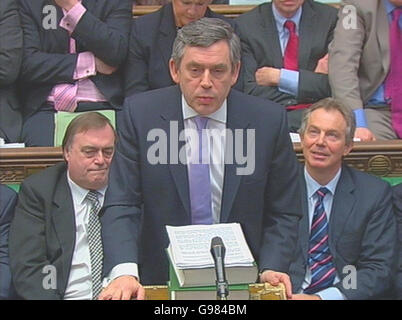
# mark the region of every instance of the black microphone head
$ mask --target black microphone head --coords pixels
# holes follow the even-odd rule
[[[215,247],[216,246],[220,246],[224,247],[223,241],[222,241],[221,237],[217,236],[213,238],[212,237],[211,244],[211,248]]]
[[[214,259],[218,256],[224,258],[225,254],[225,247],[221,238],[222,237],[217,236],[211,239],[211,246],[210,250],[212,255],[213,255]]]

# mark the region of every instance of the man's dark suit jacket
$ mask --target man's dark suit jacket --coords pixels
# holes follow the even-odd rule
[[[56,84],[65,83],[74,83],[73,76],[79,52],[89,51],[105,63],[114,67],[120,66],[126,59],[129,37],[130,25],[132,17],[130,0],[83,0],[82,4],[88,9],[81,19],[72,35],[77,44],[77,54],[69,54],[69,36],[67,31],[59,26],[60,21],[63,17],[62,9],[54,4],[53,0],[20,0],[20,8],[21,20],[24,33],[24,51],[21,75],[21,90],[23,90],[23,112],[25,117],[37,112],[47,99],[52,89]],[[110,75],[106,75],[99,73],[90,78],[108,101],[113,109],[121,109],[123,101],[123,88],[121,71],[117,71]],[[45,29],[42,24],[49,19],[49,14],[42,14],[43,8],[48,5],[54,5],[57,9],[57,30]]]
[[[402,298],[402,184],[393,187],[393,197],[394,211],[396,215],[398,232],[398,250],[397,254],[398,260],[398,267],[396,279],[395,283],[396,295],[400,301]]]
[[[181,226],[191,224],[191,218],[187,166],[183,164],[163,164],[151,165],[147,159],[148,149],[156,142],[147,140],[147,136],[150,131],[157,128],[167,134],[167,151],[171,148],[174,156],[185,145],[181,140],[176,151],[170,141],[170,124],[177,124],[179,134],[184,128],[182,112],[181,93],[178,86],[172,86],[135,95],[125,100],[124,121],[120,127],[118,147],[111,168],[109,186],[105,199],[105,212],[101,219],[105,257],[105,272],[109,272],[111,268],[120,263],[129,262],[139,263],[140,281],[144,284],[165,284],[168,278],[168,262],[165,250],[169,244],[165,225]],[[227,128],[232,130],[237,129],[255,129],[255,171],[250,175],[241,176],[236,174],[236,164],[225,164],[224,180],[220,218],[221,223],[240,222],[249,246],[261,270],[268,269],[287,272],[295,246],[300,209],[299,186],[297,180],[298,166],[287,129],[285,113],[281,107],[271,102],[231,90],[227,100]],[[245,147],[246,138],[242,139]]]
[[[236,21],[240,37],[242,41],[242,55],[244,83],[244,92],[271,100],[286,106],[302,103],[312,103],[331,95],[328,79],[328,75],[314,73],[318,61],[327,54],[329,44],[333,37],[333,32],[337,19],[337,10],[332,7],[309,0],[306,0],[302,7],[302,14],[300,22],[299,39],[299,85],[296,97],[279,91],[278,87],[259,86],[256,82],[255,73],[258,69],[264,66],[278,68],[283,68],[283,59],[275,20],[272,9],[272,3],[265,3],[246,13],[239,16]]]
[[[13,294],[14,294],[12,287],[11,274],[9,264],[9,253],[8,247],[9,231],[10,225],[14,215],[14,211],[17,200],[17,194],[11,189],[3,185],[0,185],[0,300],[14,298]]]
[[[329,246],[340,282],[334,285],[349,299],[378,299],[390,294],[390,290],[395,270],[396,244],[396,226],[391,199],[392,191],[388,183],[378,178],[351,168],[344,165],[336,189],[329,221]],[[297,252],[290,268],[290,274],[294,293],[299,292],[305,277],[307,265],[309,240],[309,225],[307,195],[304,173],[304,168],[301,168],[299,177],[302,188],[302,199],[303,217],[299,225]],[[355,266],[357,271],[356,280],[356,289],[345,289],[342,284],[344,278],[351,275],[349,271],[344,271],[344,267],[349,265]]]
[[[20,18],[18,12],[18,8],[16,0],[2,0],[0,3],[0,89],[0,137],[5,139],[8,142],[18,142],[21,131],[21,116],[19,108],[19,102],[17,98],[16,89],[14,83],[18,76],[20,68],[22,56],[22,31],[20,23]]]
[[[63,299],[68,281],[75,244],[75,220],[73,200],[67,179],[67,167],[65,163],[60,163],[25,179],[21,186],[14,219],[11,225],[9,242],[10,256],[10,264],[15,288],[19,296],[25,299]],[[51,275],[45,267],[50,265],[55,266],[57,273],[57,284],[56,289],[45,289],[42,282],[47,283],[45,277]]]
[[[172,4],[169,3],[157,11],[138,18],[133,20],[132,25],[128,55],[125,70],[125,95],[126,97],[139,92],[166,87],[175,84],[171,78],[169,68],[169,62],[172,52],[173,44],[177,34],[174,17]],[[214,18],[220,18],[234,25],[234,23],[223,16],[213,12],[207,7],[205,17]]]

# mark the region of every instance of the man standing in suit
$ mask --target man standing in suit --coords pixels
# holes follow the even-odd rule
[[[68,126],[63,142],[63,154],[66,161],[25,179],[21,187],[19,198],[10,232],[10,258],[13,281],[17,292],[23,299],[96,299],[102,287],[102,273],[103,253],[99,212],[103,202],[108,180],[109,166],[114,154],[115,132],[108,119],[96,112],[90,112],[76,117]],[[120,271],[115,268],[109,276],[112,278]]]
[[[397,274],[395,282],[395,292],[397,299],[402,300],[402,184],[393,187],[393,197],[394,211],[396,215],[398,232],[398,248],[397,255],[398,259]]]
[[[0,2],[0,93],[0,138],[4,138],[6,142],[18,142],[20,137],[22,120],[19,108],[19,104],[14,83],[18,76],[20,68],[22,56],[22,33],[16,0],[4,0]]]
[[[329,78],[333,96],[343,102],[355,112],[357,128],[355,136],[363,141],[369,141],[377,139],[394,139],[402,137],[402,91],[400,84],[402,80],[402,0],[345,0],[339,12],[339,19],[329,51]]]
[[[327,98],[311,106],[304,116],[300,133],[305,165],[300,171],[300,179],[302,187],[302,200],[303,216],[299,226],[297,252],[289,270],[294,292],[293,299],[379,299],[389,294],[395,270],[396,244],[396,224],[392,208],[391,191],[389,184],[374,176],[342,165],[342,158],[348,154],[352,148],[355,125],[355,120],[352,111],[332,98]]]
[[[264,3],[249,12],[239,16],[236,20],[242,42],[242,57],[244,77],[244,92],[277,102],[284,106],[288,111],[289,130],[296,133],[299,128],[303,109],[315,102],[330,95],[330,89],[328,79],[328,63],[327,59],[328,45],[332,39],[337,17],[335,8],[309,0],[273,0],[272,3]]]
[[[14,215],[14,211],[17,200],[17,194],[11,189],[5,186],[0,184],[0,300],[6,299],[10,299],[14,298],[14,293],[12,287],[11,274],[9,264],[9,252],[8,248],[9,230],[12,219]]]
[[[118,147],[111,168],[110,183],[105,202],[105,212],[102,218],[105,249],[105,272],[116,265],[123,263],[139,264],[139,280],[144,284],[165,284],[168,279],[168,262],[165,249],[169,244],[165,225],[205,224],[237,222],[242,226],[247,242],[262,273],[260,279],[274,284],[285,283],[289,298],[291,294],[289,278],[286,273],[295,247],[298,221],[300,217],[299,187],[297,181],[298,164],[288,134],[285,111],[279,106],[269,101],[246,95],[230,88],[237,81],[240,65],[240,41],[228,23],[220,19],[202,18],[183,27],[178,33],[169,65],[172,77],[178,85],[142,93],[126,99],[124,118],[125,122],[120,126]],[[136,291],[131,286],[138,285],[134,277],[120,277],[126,288],[110,285],[101,297],[106,299]],[[246,161],[238,161],[239,154],[243,155],[246,149],[247,153]],[[209,135],[217,132],[219,139],[212,139]],[[120,240],[115,237],[116,232],[121,234]]]
[[[22,133],[22,140],[29,146],[52,146],[54,134],[54,116],[57,111],[74,112],[108,109],[120,110],[124,99],[121,71],[117,69],[126,59],[132,13],[130,0],[57,0],[53,1],[43,0],[20,0],[20,11],[24,37],[24,55],[21,72],[22,105],[24,118]]]
[[[177,30],[190,22],[195,21],[205,16],[206,17],[226,19],[222,16],[211,11],[208,6],[212,0],[172,0],[172,2],[165,5],[157,11],[138,18],[133,20],[130,39],[128,58],[125,67],[125,93],[126,97],[136,93],[170,86],[175,84],[169,72],[169,61],[171,54],[174,40],[177,34]]]

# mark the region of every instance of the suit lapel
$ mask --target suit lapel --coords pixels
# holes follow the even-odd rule
[[[309,2],[305,2],[302,8],[302,14],[300,22],[299,33],[299,69],[308,69],[308,63],[310,59],[310,53],[311,51],[314,32],[314,27],[316,24],[316,14],[312,8]]]
[[[189,186],[187,168],[186,164],[181,163],[179,158],[178,164],[171,164],[168,158],[170,171],[180,198],[185,209],[188,219],[187,224],[191,224],[191,215],[189,195]],[[171,123],[178,123],[178,134],[184,130],[184,125],[182,111],[181,94],[179,89],[176,85],[177,90],[174,96],[175,101],[166,104],[167,108],[161,115],[165,125],[163,129],[170,134],[168,134],[169,139],[171,139],[170,128]],[[178,146],[178,152],[185,147],[185,141],[179,141]],[[172,145],[169,141],[168,146]],[[167,106],[176,106],[171,108]],[[172,148],[170,148],[171,153]]]
[[[334,198],[330,217],[329,226],[329,243],[332,254],[336,253],[335,247],[338,240],[342,235],[344,227],[348,220],[349,216],[353,210],[356,200],[353,194],[355,187],[354,183],[350,174],[349,169],[345,166],[343,166],[341,175],[337,185]]]
[[[158,38],[158,43],[160,52],[164,62],[163,65],[168,68],[170,57],[171,57],[172,47],[177,32],[176,31],[175,22],[173,14],[173,9],[171,3],[162,8],[161,16],[162,14],[161,20]]]
[[[224,180],[222,194],[222,203],[220,217],[220,222],[227,222],[242,178],[242,176],[237,174],[236,170],[237,168],[235,157],[235,151],[228,141],[226,139],[225,164]],[[244,118],[244,111],[240,110],[245,106],[239,106],[235,101],[235,97],[230,93],[227,100],[227,128],[233,133],[233,143],[235,138],[235,129],[243,129],[243,134],[246,130],[249,124],[248,120]],[[229,152],[233,155],[233,163],[226,163]],[[247,138],[243,135],[243,150],[247,150]]]
[[[304,259],[304,261],[308,262],[308,256],[309,242],[310,234],[308,206],[308,199],[306,183],[304,175],[304,166],[299,166],[301,167],[299,176],[300,180],[301,191],[302,201],[302,211],[303,215],[299,223],[299,239],[298,241],[301,246],[302,251]]]
[[[278,68],[283,67],[283,60],[278,33],[274,16],[272,10],[272,4],[262,7],[261,12],[259,24],[262,27],[256,32],[260,31],[260,39],[268,39],[263,42],[266,48],[261,52],[270,52],[272,60],[272,66]],[[268,59],[264,56],[264,60]],[[262,67],[261,65],[257,67]]]
[[[381,54],[381,58],[384,71],[384,75],[388,73],[390,62],[390,57],[389,34],[389,27],[388,18],[384,6],[383,2],[378,1],[378,5],[376,18],[377,30],[377,37],[380,48]]]
[[[52,217],[57,236],[59,240],[62,251],[63,268],[67,268],[62,272],[66,282],[68,276],[71,264],[71,261],[75,245],[75,216],[73,202],[71,192],[67,180],[67,174],[65,170],[58,184],[57,184],[53,200]]]

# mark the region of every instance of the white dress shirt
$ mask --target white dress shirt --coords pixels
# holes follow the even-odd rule
[[[304,169],[304,174],[306,183],[308,203],[309,229],[310,231],[313,218],[315,204],[318,199],[316,192],[322,187],[326,187],[329,191],[324,198],[323,203],[328,223],[330,220],[330,216],[335,192],[341,173],[341,167],[337,173],[334,177],[327,185],[323,186],[313,179],[307,171],[306,166]],[[319,296],[324,300],[345,300],[346,298],[340,291],[338,288],[332,287],[327,288],[315,294]],[[302,290],[306,289],[310,285],[311,281],[311,272],[309,266],[307,265],[305,278],[302,286]],[[340,280],[337,274],[334,280],[334,284],[340,281]]]
[[[91,205],[90,201],[85,199],[89,190],[82,188],[72,181],[68,173],[68,182],[71,192],[74,206],[75,216],[75,224],[76,228],[75,235],[75,246],[73,254],[71,268],[64,299],[69,300],[75,300],[92,299],[92,288],[91,265],[88,239],[87,235]],[[103,204],[104,198],[106,187],[98,191],[100,195],[98,197],[101,207]]]
[[[211,193],[213,222],[215,224],[220,222],[220,214],[221,208],[224,173],[224,159],[226,140],[227,101],[226,98],[221,107],[213,113],[207,116],[208,120],[206,127],[206,131],[208,139],[208,149],[210,177],[212,195]],[[182,95],[182,110],[184,122],[186,148],[186,152],[188,163],[191,163],[192,156],[197,155],[198,157],[198,141],[195,141],[186,129],[198,130],[194,118],[199,115],[194,109],[189,106]],[[187,166],[187,170],[191,170],[191,166]],[[192,153],[192,149],[197,151]]]

